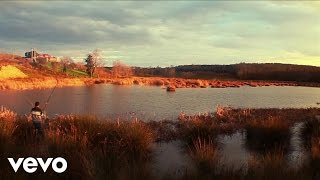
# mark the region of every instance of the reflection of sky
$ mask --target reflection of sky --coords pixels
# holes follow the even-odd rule
[[[214,1],[138,1],[134,2],[122,1],[104,1],[88,2],[84,1],[72,2],[55,1],[45,2],[37,1],[33,2],[29,1],[2,2],[0,4],[0,51],[14,52],[21,55],[31,48],[36,48],[41,52],[48,53],[58,56],[70,56],[80,61],[95,48],[100,48],[108,61],[107,65],[111,65],[113,60],[120,59],[129,65],[146,66],[166,66],[182,64],[226,64],[244,62],[272,62],[306,64],[320,66],[320,12],[320,3],[315,1],[311,2],[305,1]]]
[[[226,106],[258,108],[269,107],[319,107],[316,102],[320,102],[320,92],[319,88],[303,87],[257,87],[255,88],[249,87],[218,89],[214,88],[207,88],[177,89],[176,92],[166,92],[166,90],[159,87],[145,86],[126,86],[104,85],[57,88],[50,101],[47,110],[48,114],[93,114],[116,117],[121,115],[127,118],[135,114],[139,117],[146,120],[172,119],[176,119],[181,111],[191,114],[207,112],[213,112],[218,105]],[[30,112],[30,105],[28,101],[33,103],[38,100],[43,104],[51,92],[50,90],[7,91],[0,91],[1,104],[23,114]]]

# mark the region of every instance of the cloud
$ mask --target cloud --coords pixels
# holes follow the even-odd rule
[[[28,2],[19,1],[15,2],[0,2],[0,50],[20,53],[33,47],[37,48],[42,51],[61,56],[83,57],[95,48],[99,48],[107,51],[106,56],[109,60],[120,58],[127,63],[133,65],[155,66],[160,65],[165,66],[183,64],[223,64],[236,63],[243,60],[265,62],[273,62],[278,61],[290,63],[309,64],[320,66],[320,13],[320,2],[291,2],[259,1],[255,2],[217,1],[174,1],[170,2],[160,1],[114,2],[116,1],[104,2],[100,1],[94,2],[63,2],[59,1],[47,2]]]

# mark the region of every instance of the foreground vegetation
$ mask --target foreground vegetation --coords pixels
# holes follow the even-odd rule
[[[68,170],[60,176],[66,179],[133,179],[142,179],[150,177],[151,172],[148,168],[148,163],[151,156],[151,146],[153,141],[153,134],[145,124],[139,121],[131,122],[127,122],[99,121],[96,117],[86,116],[60,116],[50,121],[47,128],[45,137],[43,138],[35,132],[32,124],[27,117],[19,117],[14,113],[4,109],[0,115],[0,148],[2,160],[0,164],[1,168],[0,179],[8,178],[23,179],[31,176],[19,170],[17,174],[14,174],[5,157],[12,157],[16,158],[21,157],[64,157],[68,163]],[[40,172],[32,177],[45,178],[49,175],[53,179],[60,178],[52,170],[45,174]]]
[[[2,160],[0,164],[1,171],[0,178],[24,179],[32,176],[20,171],[15,175],[5,157],[55,157],[60,156],[65,158],[68,162],[68,170],[59,176],[50,171],[46,174],[40,172],[32,175],[33,179],[47,178],[52,179],[57,179],[62,177],[66,179],[154,179],[160,176],[153,173],[152,166],[154,155],[153,143],[175,140],[183,142],[182,152],[187,153],[196,168],[179,175],[169,175],[163,177],[170,179],[308,179],[316,179],[320,177],[320,150],[319,141],[320,137],[319,122],[316,116],[320,114],[320,108],[298,109],[235,109],[223,107],[219,107],[215,112],[190,116],[181,113],[178,121],[146,122],[136,120],[128,121],[101,119],[94,116],[78,116],[74,115],[58,116],[46,122],[45,137],[41,137],[35,131],[32,124],[27,116],[20,116],[4,108],[0,109],[0,151]],[[245,147],[252,155],[241,168],[231,167],[223,165],[223,157],[220,157],[218,152],[221,146],[217,136],[224,135],[231,135],[235,132],[241,132],[245,134]],[[289,128],[298,122],[304,123],[301,135],[306,151],[310,153],[310,158],[300,167],[291,167],[286,157],[289,149],[291,132]]]

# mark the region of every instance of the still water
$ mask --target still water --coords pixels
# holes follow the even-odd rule
[[[48,114],[52,116],[56,114],[95,114],[101,116],[130,118],[134,116],[146,121],[151,120],[176,120],[181,111],[191,115],[192,114],[204,112],[212,112],[218,105],[225,106],[248,108],[281,108],[320,107],[320,88],[302,87],[259,87],[255,88],[249,87],[218,89],[214,88],[196,89],[177,89],[176,92],[167,92],[162,87],[141,86],[95,85],[88,87],[74,87],[60,88],[55,91],[46,110]],[[192,170],[194,167],[189,156],[181,150],[181,144],[178,140],[169,143],[155,144],[154,153],[156,155],[154,161],[154,172],[159,176],[164,176],[168,174],[181,175],[183,172]],[[244,133],[237,132],[229,136],[220,135],[217,140],[222,144],[219,150],[219,155],[222,159],[223,165],[239,168],[245,168],[247,161],[253,156],[244,146],[245,140]],[[34,101],[45,102],[52,90],[5,91],[0,91],[0,106],[4,106],[13,110],[21,114],[25,114],[29,112]],[[291,130],[290,150],[286,157],[291,165],[296,166],[304,162],[308,154],[303,150],[299,136],[302,124],[298,123],[293,126]]]
[[[273,107],[277,108],[298,107],[320,107],[317,103],[320,103],[320,88],[304,87],[259,87],[255,88],[251,87],[231,88],[222,89],[210,88],[177,89],[176,92],[166,92],[166,90],[160,87],[150,86],[128,86],[106,85],[96,85],[92,86],[57,88],[52,97],[46,110],[48,115],[63,114],[95,114],[100,116],[123,117],[137,116],[145,121],[152,120],[160,120],[165,119],[172,120],[177,118],[180,112],[184,112],[188,114],[193,114],[201,112],[212,112],[218,105],[235,107],[256,108]],[[50,88],[46,90],[5,91],[0,91],[0,106],[4,106],[13,110],[21,114],[29,113],[30,109],[35,101],[45,102],[52,91]]]

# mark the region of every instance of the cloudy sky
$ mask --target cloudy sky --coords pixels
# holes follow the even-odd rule
[[[58,56],[70,56],[80,61],[91,51],[97,48],[101,49],[105,58],[110,64],[114,60],[120,59],[127,64],[139,66],[166,66],[184,64],[227,64],[243,62],[275,62],[297,64],[304,64],[320,66],[320,2],[274,1],[173,1],[169,2],[163,1],[137,1],[133,2],[125,1],[67,2],[57,1],[51,2],[31,1],[4,2],[0,1],[0,51],[22,54],[33,47],[44,53],[48,53]]]

